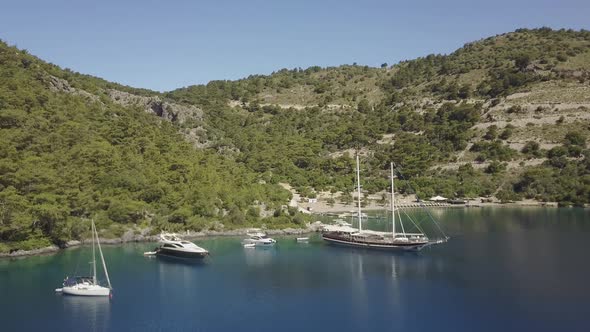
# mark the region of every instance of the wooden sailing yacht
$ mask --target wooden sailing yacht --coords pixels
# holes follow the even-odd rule
[[[357,154],[356,162],[358,201],[358,230],[349,226],[345,226],[331,225],[325,226],[322,232],[322,238],[329,243],[365,248],[369,248],[387,250],[395,250],[416,251],[420,250],[429,245],[445,242],[449,239],[444,235],[444,240],[440,240],[431,241],[422,231],[415,233],[406,233],[404,229],[404,225],[401,217],[400,210],[395,208],[394,181],[394,176],[393,163],[391,163],[391,201],[392,223],[392,233],[367,230],[363,230],[362,225],[362,215],[360,197],[361,197],[360,184],[360,173],[359,158]],[[396,232],[396,211],[401,228],[401,232]],[[412,223],[420,230],[417,224],[409,218]]]

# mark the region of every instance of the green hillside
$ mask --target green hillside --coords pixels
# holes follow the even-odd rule
[[[28,249],[53,243],[62,244],[71,239],[80,239],[89,229],[89,218],[94,218],[105,237],[118,236],[135,225],[150,226],[155,230],[189,228],[195,230],[211,228],[221,222],[228,227],[242,227],[263,222],[271,226],[293,223],[293,217],[283,213],[272,214],[288,201],[290,194],[274,184],[265,184],[261,177],[245,167],[210,150],[198,150],[184,140],[173,125],[145,112],[138,107],[124,108],[109,100],[103,92],[105,88],[116,88],[135,93],[148,93],[143,90],[129,89],[94,78],[60,70],[12,47],[0,43],[0,155],[0,252],[14,248]],[[67,79],[71,84],[92,94],[56,92],[50,89],[52,77]],[[271,217],[261,221],[261,215],[267,215],[269,210]]]
[[[387,188],[387,166],[394,160],[405,177],[397,186],[407,193],[403,182],[409,181],[421,198],[437,194],[460,198],[494,197],[501,201],[528,199],[559,202],[563,205],[582,205],[590,203],[590,154],[587,143],[590,125],[590,31],[524,29],[467,44],[450,55],[430,55],[414,60],[373,68],[354,64],[328,68],[282,69],[270,75],[257,75],[235,81],[216,81],[163,93],[129,87],[58,68],[11,46],[0,44],[0,239],[0,252],[14,248],[28,248],[80,238],[87,229],[88,218],[94,218],[106,236],[120,236],[123,231],[140,227],[199,230],[223,226],[227,228],[264,224],[275,228],[304,221],[298,213],[282,209],[292,195],[278,186],[279,181],[292,185],[302,196],[313,197],[324,191],[339,195],[341,201],[349,203],[354,185],[353,155],[361,153],[365,193],[377,193]]]
[[[256,171],[270,174],[292,184],[305,195],[313,195],[313,190],[351,191],[353,178],[350,156],[357,151],[367,156],[364,167],[368,177],[365,189],[371,193],[386,188],[384,172],[390,160],[395,161],[423,196],[442,194],[449,197],[473,197],[496,195],[500,200],[536,199],[580,205],[589,202],[586,162],[590,96],[590,32],[542,28],[534,30],[522,30],[470,43],[449,55],[434,55],[379,68],[351,65],[330,68],[284,69],[267,76],[253,76],[239,81],[213,81],[206,85],[187,87],[165,94],[167,98],[202,106],[206,111],[205,119],[217,147],[230,147],[236,160]]]

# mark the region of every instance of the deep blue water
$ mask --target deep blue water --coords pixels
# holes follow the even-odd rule
[[[391,253],[331,246],[323,243],[317,236],[308,244],[296,244],[293,237],[277,237],[278,245],[271,249],[243,249],[238,238],[218,238],[196,241],[212,253],[209,259],[197,264],[171,259],[145,258],[141,253],[153,248],[155,244],[137,244],[104,247],[104,251],[114,288],[114,299],[69,297],[54,294],[65,275],[89,271],[90,250],[86,248],[68,250],[55,255],[14,260],[0,260],[0,331],[158,331],[408,331],[590,331],[590,211],[579,209],[491,209],[438,210],[434,212],[452,237],[450,242],[415,253]]]

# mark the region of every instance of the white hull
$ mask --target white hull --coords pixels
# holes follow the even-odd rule
[[[256,246],[272,246],[277,242],[273,240],[257,240],[247,239],[242,242],[245,244],[252,244]]]
[[[256,246],[273,246],[276,242],[277,241],[273,239],[266,236],[266,234],[259,232],[255,233],[249,233],[247,234],[251,237],[249,238],[245,239],[241,242],[244,244],[253,244]]]
[[[170,256],[174,257],[187,258],[203,258],[207,256],[209,252],[201,248],[196,249],[190,248],[191,249],[179,248],[168,248],[162,246],[156,251],[156,255]]]
[[[97,285],[76,285],[71,287],[65,286],[61,289],[63,294],[79,296],[110,296],[110,288],[104,287]]]

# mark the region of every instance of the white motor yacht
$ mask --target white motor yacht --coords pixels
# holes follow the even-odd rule
[[[202,248],[191,242],[182,239],[173,233],[160,233],[160,241],[161,245],[154,250],[156,255],[177,257],[184,258],[203,258],[210,254],[206,249]]]

